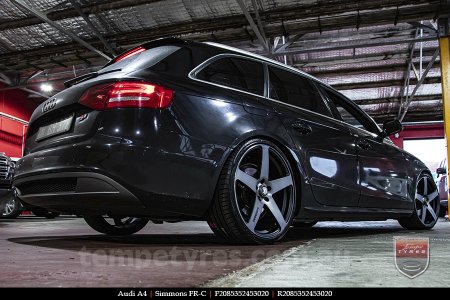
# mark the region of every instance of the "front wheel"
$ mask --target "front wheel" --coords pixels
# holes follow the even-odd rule
[[[285,235],[294,216],[296,205],[296,188],[294,174],[289,161],[281,149],[271,142],[259,139],[249,141],[234,151],[225,164],[220,176],[216,191],[214,202],[210,211],[208,223],[213,231],[219,236],[233,243],[244,244],[263,244],[272,243],[280,239]]]
[[[4,197],[6,197],[4,209],[0,212],[0,218],[11,219],[17,218],[21,213],[21,206],[20,201],[16,196],[16,194],[14,190],[13,190]]]
[[[149,221],[148,219],[129,217],[112,217],[93,215],[95,216],[84,216],[85,220],[90,227],[99,232],[109,235],[130,235],[135,233],[139,231],[144,228]]]
[[[414,213],[408,218],[403,218],[398,220],[401,226],[409,230],[427,230],[433,228],[437,222],[439,213],[440,204],[438,191],[435,183],[432,177],[425,173],[420,176],[416,186],[414,205]]]

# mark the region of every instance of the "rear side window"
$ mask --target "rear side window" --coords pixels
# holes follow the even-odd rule
[[[232,57],[226,57],[213,62],[200,71],[196,76],[198,79],[244,91],[260,95],[264,95],[264,72],[263,65],[259,62],[243,59]]]
[[[109,65],[100,70],[99,73],[106,72],[119,69],[126,73],[132,72],[137,70],[146,69],[154,65],[181,48],[178,46],[169,45],[165,46],[160,46],[148,49],[120,60]]]
[[[319,113],[328,116],[332,116],[330,111],[319,93],[319,92],[312,82],[308,79],[304,77],[280,68],[269,66],[269,98],[276,100]]]

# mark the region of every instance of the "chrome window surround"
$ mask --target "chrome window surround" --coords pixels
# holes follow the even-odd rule
[[[269,93],[269,82],[268,67],[269,65],[287,70],[288,71],[307,78],[313,80],[313,82],[334,90],[331,86],[308,74],[289,66],[285,65],[273,60],[245,51],[234,48],[221,45],[215,43],[207,42],[207,44],[225,49],[243,53],[246,55],[242,55],[231,53],[225,53],[216,55],[204,61],[189,72],[188,77],[192,80],[199,82],[242,93],[265,99],[271,101],[305,111],[305,112],[312,113],[318,116],[323,117],[343,125],[350,126],[356,129],[361,130],[370,134],[374,137],[378,136],[377,134],[355,126],[333,117],[324,115],[316,112],[290,104],[268,97]],[[250,92],[219,84],[203,80],[196,78],[196,75],[206,67],[215,61],[226,57],[233,57],[246,60],[255,61],[262,64],[264,68],[264,95],[255,94]],[[318,90],[326,105],[328,100],[323,98],[323,96],[319,88]],[[341,96],[347,101],[352,101],[343,96]]]

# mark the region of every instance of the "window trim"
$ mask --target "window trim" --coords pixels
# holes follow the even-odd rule
[[[322,96],[328,100],[331,106],[332,105],[337,109],[335,105],[330,98],[329,100],[327,95],[328,91],[338,97],[347,104],[350,108],[349,114],[350,112],[354,118],[360,122],[360,120],[353,115],[354,113],[358,114],[369,123],[370,123],[377,132],[373,132],[366,129],[365,127],[361,128],[353,125],[344,121],[343,120],[341,115],[338,116],[342,119],[333,118],[340,122],[358,130],[362,130],[365,132],[369,133],[374,136],[380,136],[381,132],[382,132],[379,127],[370,116],[365,113],[361,108],[352,101],[337,91],[333,89],[328,87],[320,86],[321,93],[324,95]]]
[[[362,130],[374,136],[375,137],[380,135],[369,131],[363,128],[359,128],[336,118],[331,110],[331,116],[324,115],[320,113],[303,108],[268,97],[269,93],[269,80],[268,67],[269,65],[283,69],[296,75],[301,76],[312,82],[316,87],[324,102],[329,101],[325,95],[324,95],[322,90],[329,90],[340,95],[346,102],[350,102],[350,105],[356,106],[358,110],[362,110],[349,99],[325,83],[307,74],[303,74],[302,72],[291,67],[276,63],[269,60],[264,60],[257,57],[249,57],[245,55],[230,53],[222,53],[209,58],[197,66],[188,73],[188,78],[195,81],[242,93],[271,101],[305,111],[305,112],[314,114],[318,116],[326,118],[339,124],[353,128],[357,130]],[[242,90],[196,78],[196,75],[204,68],[216,60],[228,57],[234,57],[246,60],[255,61],[264,65],[264,95],[256,94]],[[373,120],[369,117],[370,121],[375,124],[377,129],[379,128]],[[329,103],[330,106],[335,104]]]
[[[277,68],[301,77],[306,80],[310,82],[307,83],[311,84],[312,88],[315,88],[319,96],[323,102],[325,106],[328,111],[329,115],[325,115],[321,113],[298,106],[268,97],[270,96],[270,83],[269,64],[267,64],[267,99],[270,100],[285,104],[296,108],[305,110],[309,112],[312,112],[321,116],[329,117],[332,118],[334,114],[333,113],[330,108],[327,100],[322,94],[321,90],[317,84],[312,80],[306,76],[302,76],[302,74],[294,72],[287,68],[283,68],[277,65],[272,65],[272,67]]]
[[[268,75],[266,73],[267,69],[262,61],[258,59],[254,58],[249,58],[241,55],[231,54],[219,54],[206,60],[197,66],[189,72],[188,77],[193,80],[200,82],[205,83],[219,87],[239,92],[246,93],[246,94],[260,97],[267,98],[266,94],[268,89],[267,84],[268,84],[266,79]],[[221,84],[208,81],[197,78],[198,73],[199,73],[204,69],[216,61],[222,59],[227,58],[237,58],[245,60],[253,61],[258,63],[262,65],[264,75],[263,80],[263,95],[250,92]]]

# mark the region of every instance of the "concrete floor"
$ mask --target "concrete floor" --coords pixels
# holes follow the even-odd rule
[[[130,237],[108,237],[98,234],[87,226],[81,218],[61,218],[50,220],[31,217],[22,217],[16,220],[0,220],[0,287],[34,286],[39,287],[72,286],[130,287],[223,286],[292,286],[450,286],[450,254],[448,245],[450,241],[450,223],[441,221],[434,230],[427,232],[409,232],[402,229],[395,221],[346,223],[334,222],[320,223],[311,229],[292,229],[283,242],[269,246],[239,246],[223,245],[213,235],[204,222],[188,222],[158,225],[151,224],[138,234]],[[395,269],[393,254],[393,236],[421,236],[430,238],[431,260],[427,271],[415,279],[407,279]]]

